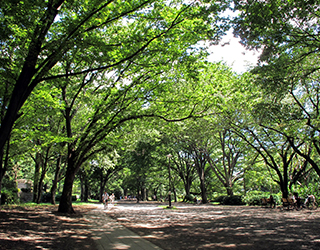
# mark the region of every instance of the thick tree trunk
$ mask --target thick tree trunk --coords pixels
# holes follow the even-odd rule
[[[50,203],[54,205],[56,204],[55,200],[57,187],[57,182],[56,184],[54,180],[53,183],[53,184],[50,191],[51,196],[50,196],[51,198]]]
[[[200,188],[201,192],[202,202],[204,204],[208,202],[207,197],[206,191],[205,178],[205,172],[204,168],[205,164],[205,160],[203,160],[199,159],[200,163],[196,162],[196,166],[200,182]]]
[[[81,184],[81,200],[82,202],[86,202],[88,201],[89,193],[89,187],[87,178],[86,177],[84,178],[79,178],[83,180],[80,180]]]
[[[201,175],[200,182],[200,187],[202,199],[202,203],[205,204],[209,201],[207,199],[206,188],[204,176],[204,170],[202,169],[203,174]]]
[[[141,200],[143,201],[147,200],[146,189],[147,188],[143,187],[141,189]]]
[[[186,201],[186,197],[190,197],[191,180],[190,178],[186,178],[185,183],[184,181],[184,186],[186,194],[185,198],[184,196],[184,201]]]
[[[77,170],[71,163],[67,168],[64,185],[62,194],[59,205],[58,212],[71,214],[74,213],[75,213],[72,206],[72,190],[73,184]]]
[[[34,201],[38,204],[42,203],[41,202],[42,194],[43,184],[43,180],[41,180],[41,177],[38,185],[38,188],[36,197],[36,201]]]
[[[227,192],[228,197],[229,196],[233,196],[233,191],[232,187],[227,186],[226,188]]]
[[[233,196],[233,187],[232,182],[229,176],[229,180],[228,178],[225,188],[226,187],[228,197],[229,196]]]

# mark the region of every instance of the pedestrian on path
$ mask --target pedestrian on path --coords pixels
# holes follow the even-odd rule
[[[110,200],[111,204],[113,204],[115,200],[115,196],[113,192],[111,196],[110,195]]]
[[[108,202],[109,196],[106,190],[105,192],[102,196],[102,198],[104,205],[104,209],[107,209],[108,207]]]

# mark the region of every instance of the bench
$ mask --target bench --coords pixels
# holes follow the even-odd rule
[[[282,198],[282,205],[283,207],[287,207],[289,211],[290,208],[292,208],[292,209],[296,207],[296,205],[295,201],[291,198]]]
[[[261,204],[262,206],[266,206],[266,208],[269,204],[271,208],[274,207],[275,209],[276,205],[275,201],[270,199],[271,198],[262,198],[261,200]]]

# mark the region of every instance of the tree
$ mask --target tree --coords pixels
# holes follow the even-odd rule
[[[0,183],[4,175],[7,167],[6,151],[9,147],[10,136],[15,122],[21,114],[19,111],[36,86],[45,81],[90,73],[95,73],[118,67],[123,69],[137,58],[141,59],[140,63],[144,64],[143,58],[150,59],[145,55],[151,55],[166,62],[166,54],[169,52],[177,58],[181,55],[181,49],[185,51],[202,38],[215,40],[222,34],[215,23],[218,11],[225,7],[219,3],[210,5],[197,1],[188,5],[174,2],[145,0],[138,1],[134,0],[125,2],[113,1],[92,1],[88,2],[80,0],[72,3],[61,0],[52,0],[35,4],[30,2],[3,0],[0,6],[1,38],[1,82],[5,82],[1,88],[0,169]],[[89,60],[91,64],[83,63],[81,68],[76,62],[77,70],[72,70],[66,73],[59,70],[61,64],[66,56],[76,51],[83,56],[85,50],[89,52],[87,58],[82,58],[83,62]],[[181,46],[178,51],[176,46],[170,46],[179,41]],[[79,60],[75,54],[73,60]],[[160,51],[158,45],[162,46]]]
[[[193,163],[193,155],[189,152],[187,151],[185,146],[184,145],[184,141],[177,138],[177,144],[181,144],[177,147],[175,154],[175,157],[171,157],[174,164],[169,166],[177,173],[183,183],[185,192],[185,195],[184,200],[191,195],[190,190],[191,190],[191,186],[196,177],[195,173],[196,173],[195,165]]]
[[[298,62],[303,58],[315,55],[319,55],[319,32],[318,28],[319,22],[319,0],[313,1],[274,1],[270,0],[264,1],[255,0],[245,1],[234,0],[234,9],[241,12],[234,20],[234,34],[241,38],[241,42],[249,48],[254,49],[262,47],[263,51],[260,57],[261,61],[269,62],[273,60],[277,60],[282,53],[291,55],[291,60],[286,62],[281,68],[285,68],[289,65],[293,65]],[[315,69],[320,67],[315,65]]]
[[[243,169],[238,165],[242,156],[243,159],[243,145],[241,148],[241,140],[235,137],[234,133],[229,129],[222,129],[218,133],[217,144],[214,146],[210,146],[214,148],[211,154],[206,152],[206,158],[211,168],[221,183],[226,189],[228,195],[233,196],[233,186],[236,181],[243,177]]]
[[[266,96],[265,110],[272,111],[274,119],[281,120],[281,127],[273,127],[280,133],[286,136],[294,150],[311,164],[319,176],[320,170],[317,161],[310,154],[299,150],[302,142],[312,145],[313,149],[319,154],[319,143],[317,133],[319,133],[319,110],[318,106],[319,78],[319,33],[318,29],[319,23],[319,1],[240,1],[235,1],[235,8],[241,11],[240,16],[235,19],[235,35],[240,36],[243,44],[250,48],[262,48],[263,52],[260,58],[261,62],[260,66],[251,71],[256,74],[256,84],[260,86]]]

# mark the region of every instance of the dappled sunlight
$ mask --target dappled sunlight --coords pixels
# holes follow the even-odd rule
[[[113,244],[112,250],[113,249],[117,249],[121,250],[122,249],[130,249],[130,247],[132,246],[121,243],[117,243]]]
[[[0,249],[13,249],[17,250],[34,249],[82,249],[80,250],[91,249],[94,243],[91,230],[84,218],[78,215],[74,215],[74,217],[58,214],[56,213],[57,207],[52,206],[51,208],[20,208],[2,209],[0,212]]]
[[[119,205],[108,213],[113,219],[122,218],[118,222],[137,233],[144,238],[165,249],[259,249],[320,249],[320,230],[318,226],[320,221],[320,211],[309,211],[305,210],[299,211],[280,211],[280,209],[269,209],[257,207],[238,206],[184,205],[174,204],[178,208],[173,210],[161,209],[154,204],[154,209],[149,205],[144,209],[144,204]]]
[[[176,209],[165,209],[157,203],[138,204],[134,203],[112,206],[105,210],[100,206],[96,210],[91,210],[83,216],[68,216],[47,210],[41,212],[21,210],[0,211],[0,249],[7,249],[2,246],[10,245],[10,249],[77,249],[81,250],[94,249],[96,245],[103,245],[105,249],[131,249],[138,242],[141,237],[164,249],[241,249],[320,249],[320,230],[318,226],[320,221],[320,210],[312,211],[280,211],[280,209],[269,209],[257,207],[236,206],[188,205],[175,204]],[[126,230],[123,225],[131,230]]]

